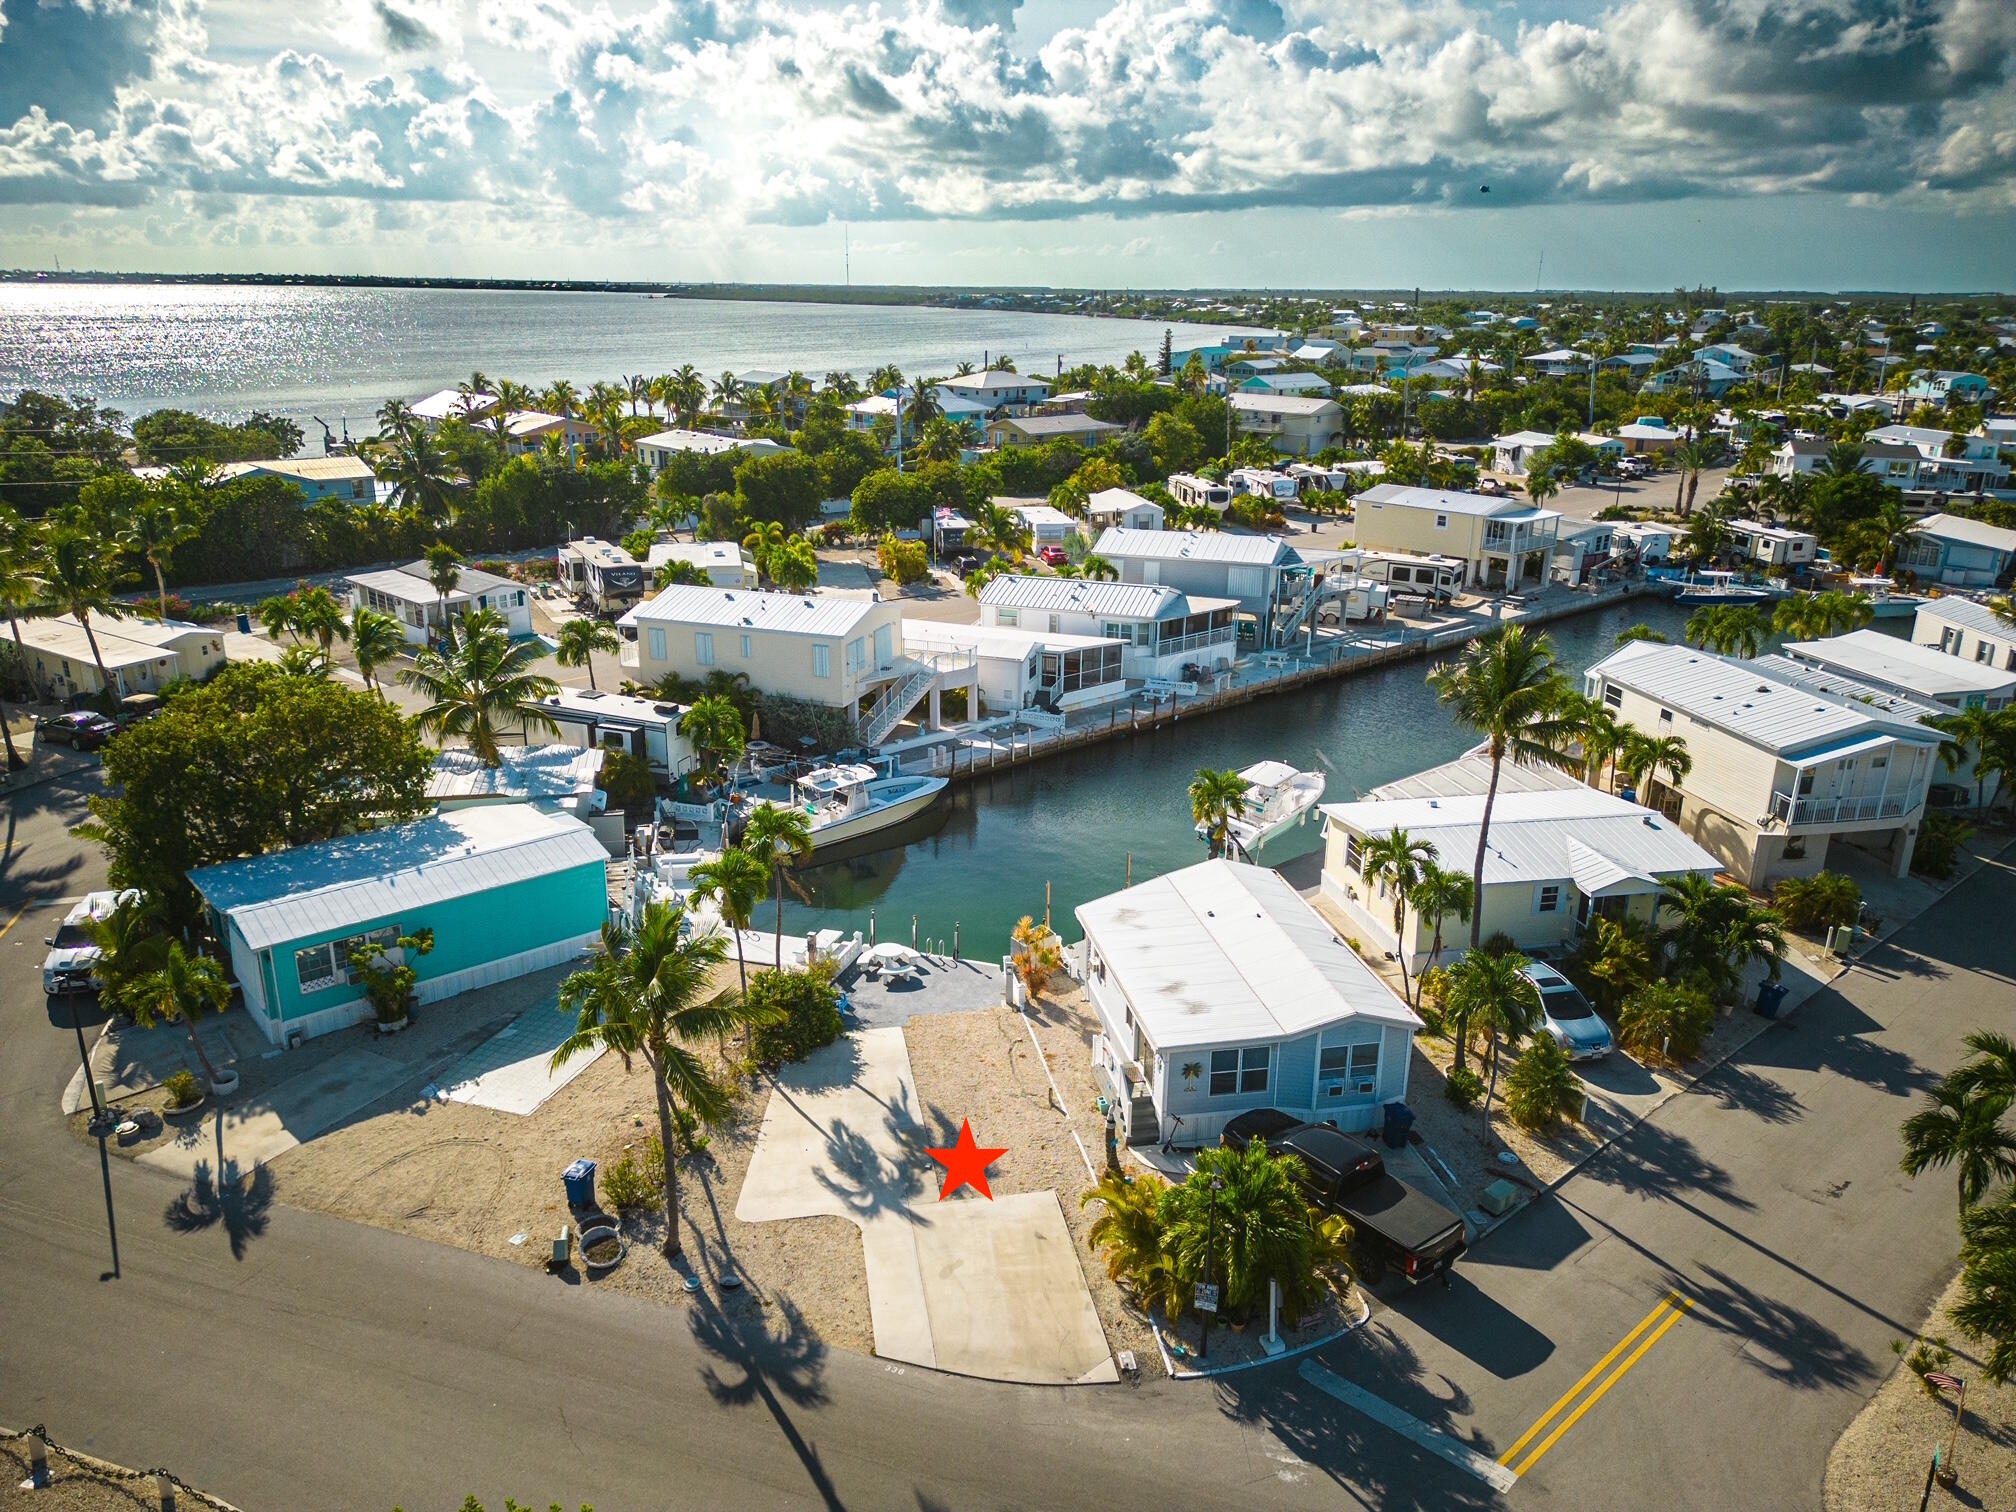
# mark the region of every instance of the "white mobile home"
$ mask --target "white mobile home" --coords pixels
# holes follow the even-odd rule
[[[1087,521],[1094,529],[1117,528],[1155,530],[1163,528],[1165,512],[1162,506],[1129,490],[1117,488],[1099,490],[1090,496],[1087,509]]]
[[[988,717],[1033,708],[1057,711],[1114,701],[1126,696],[1125,645],[1118,637],[1081,635],[990,625],[911,619],[904,621],[904,645],[909,655],[923,662],[936,658],[970,658],[975,664],[980,707],[970,713]]]
[[[733,541],[713,541],[685,543],[660,541],[650,546],[645,564],[651,585],[655,585],[659,568],[674,562],[685,563],[714,587],[755,589],[758,585],[758,572],[753,558],[745,547]]]
[[[1118,640],[1123,646],[1123,669],[1127,677],[1149,680],[1183,680],[1186,666],[1214,669],[1230,665],[1236,654],[1235,600],[1189,595],[1167,586],[1029,576],[1000,576],[987,583],[981,594],[981,625]]]
[[[430,580],[428,564],[423,560],[386,570],[353,574],[347,584],[352,608],[367,607],[394,616],[400,623],[407,642],[424,646],[441,631],[443,599]],[[502,615],[508,633],[514,641],[534,635],[527,591],[521,583],[466,566],[459,568],[456,584],[445,596],[446,614],[457,619],[478,608]]]

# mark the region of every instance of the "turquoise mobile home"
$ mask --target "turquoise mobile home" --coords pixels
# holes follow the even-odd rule
[[[587,825],[567,815],[545,813],[526,803],[452,810],[421,821],[204,868],[190,874],[242,989],[247,1010],[273,1043],[314,1036],[363,1022],[371,1013],[349,959],[351,951],[432,929],[435,949],[412,960],[419,1002],[430,1002],[565,962],[596,943],[608,912],[604,847]]]

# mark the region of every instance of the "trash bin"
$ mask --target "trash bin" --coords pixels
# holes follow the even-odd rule
[[[1416,1116],[1404,1102],[1397,1101],[1384,1104],[1383,1138],[1387,1147],[1397,1149],[1404,1147],[1407,1143],[1409,1130],[1415,1121]]]
[[[582,1158],[574,1161],[563,1171],[563,1180],[569,1207],[577,1209],[592,1208],[596,1205],[595,1192],[596,1161]]]
[[[251,634],[251,619],[249,613],[241,612],[236,617],[237,631],[242,634]]]
[[[1788,989],[1783,983],[1767,982],[1758,987],[1754,1010],[1757,1015],[1770,1019],[1777,1018]]]

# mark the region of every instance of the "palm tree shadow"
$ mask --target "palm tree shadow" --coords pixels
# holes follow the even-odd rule
[[[778,1327],[773,1329],[765,1316],[732,1317],[705,1291],[696,1295],[690,1326],[699,1347],[729,1368],[726,1372],[710,1363],[702,1367],[701,1379],[712,1400],[721,1407],[744,1407],[761,1402],[800,1461],[826,1507],[838,1509],[843,1505],[815,1446],[800,1433],[788,1408],[817,1409],[829,1401],[822,1378],[827,1346],[809,1329],[797,1307],[786,1298],[775,1298]]]
[[[192,1234],[221,1225],[228,1237],[233,1258],[242,1261],[250,1240],[263,1236],[268,1225],[276,1187],[270,1166],[256,1162],[249,1179],[241,1176],[235,1159],[223,1162],[221,1180],[213,1180],[209,1161],[198,1161],[189,1190],[177,1194],[165,1210],[164,1223],[176,1233]]]
[[[1738,1357],[1784,1386],[1797,1390],[1852,1388],[1880,1374],[1865,1353],[1811,1315],[1791,1305],[1758,1292],[1712,1266],[1698,1264],[1693,1275],[1669,1271],[1666,1280],[1674,1291],[1693,1298],[1696,1304],[1687,1316],[1743,1342]]]

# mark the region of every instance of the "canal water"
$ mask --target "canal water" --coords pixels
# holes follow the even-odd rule
[[[951,942],[956,925],[964,955],[1001,955],[1019,916],[1043,916],[1047,885],[1053,920],[1066,939],[1077,938],[1073,907],[1125,886],[1130,858],[1135,882],[1202,860],[1206,849],[1194,832],[1185,790],[1199,767],[1238,769],[1269,757],[1327,773],[1326,801],[1347,801],[1375,786],[1459,756],[1477,737],[1456,727],[1425,683],[1431,660],[1412,659],[1177,723],[1134,738],[1088,747],[957,787],[906,845],[798,872],[791,879],[800,896],[787,895],[786,928],[799,934],[811,928],[868,929],[872,909],[879,939],[909,942],[914,921],[918,938]],[[1642,622],[1678,641],[1688,613],[1665,600],[1642,598],[1547,626],[1563,671],[1576,676],[1612,649],[1619,631]],[[1321,847],[1319,821],[1315,817],[1269,844],[1259,859],[1273,866]]]

